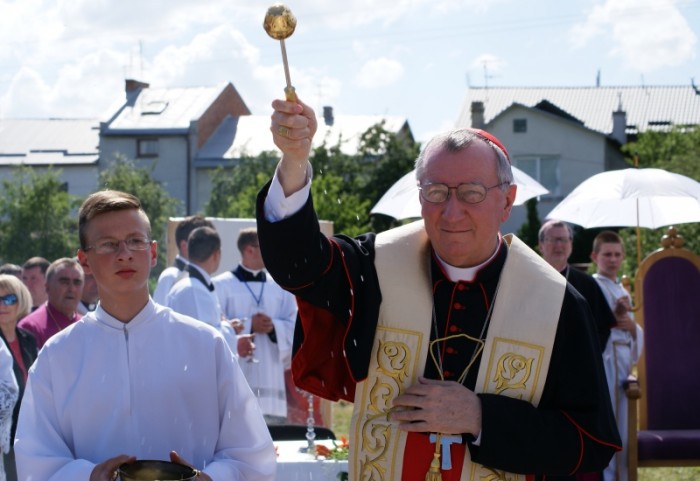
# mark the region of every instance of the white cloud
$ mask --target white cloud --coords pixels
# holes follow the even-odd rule
[[[362,26],[374,24],[386,27],[412,15],[419,15],[440,16],[460,11],[484,11],[494,4],[503,3],[507,0],[347,0],[342,3],[335,3],[324,0],[307,0],[302,2],[306,9],[315,11],[312,20],[333,25],[339,30],[348,30]]]
[[[571,32],[571,39],[574,47],[582,47],[598,36],[610,36],[611,45],[609,56],[620,58],[626,67],[642,72],[649,72],[671,66],[677,66],[695,57],[697,38],[676,5],[676,0],[607,0],[595,6],[584,23],[575,25]]]
[[[50,111],[47,107],[50,103],[51,93],[50,89],[35,70],[26,67],[22,67],[13,78],[7,91],[0,100],[0,116],[5,117],[40,117],[47,116]]]
[[[383,87],[397,83],[402,77],[404,72],[404,68],[402,64],[396,60],[389,59],[385,57],[381,57],[366,62],[360,69],[355,78],[355,82],[358,86],[371,89],[376,88]]]
[[[155,55],[152,62],[151,71],[146,75],[150,80],[163,86],[176,85],[212,85],[224,80],[230,79],[236,72],[248,69],[259,61],[259,50],[253,45],[238,31],[221,26],[195,36],[189,43],[180,46],[174,45],[169,45]]]
[[[503,71],[507,64],[503,59],[495,55],[488,53],[484,53],[474,59],[471,64],[471,69],[483,72],[488,75],[494,75]]]

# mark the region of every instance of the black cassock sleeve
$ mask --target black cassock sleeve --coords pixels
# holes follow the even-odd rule
[[[482,433],[480,446],[470,446],[472,459],[488,466],[496,466],[514,472],[565,476],[578,472],[601,471],[621,445],[609,397],[607,385],[589,307],[579,293],[569,285],[565,296],[546,383],[538,408],[524,401],[490,394],[481,394],[482,406]],[[504,451],[510,455],[503,457]]]

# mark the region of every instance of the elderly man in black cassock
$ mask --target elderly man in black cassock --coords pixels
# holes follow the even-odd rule
[[[550,479],[601,470],[620,447],[589,307],[564,278],[516,237],[500,235],[500,224],[509,217],[516,191],[507,152],[495,137],[481,130],[463,129],[437,136],[425,146],[415,165],[424,219],[377,235],[325,237],[320,231],[310,192],[313,171],[308,159],[317,124],[313,111],[302,102],[275,101],[271,132],[283,155],[272,180],[258,195],[258,232],[266,267],[278,283],[298,296],[300,319],[296,331],[292,372],[299,387],[330,399],[346,399],[354,402],[349,463],[351,480],[378,479],[389,481],[500,479]]]

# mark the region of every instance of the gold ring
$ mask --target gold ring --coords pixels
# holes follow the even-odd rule
[[[279,126],[278,129],[278,133],[282,136],[287,137],[289,133],[289,129],[287,127],[283,126]]]

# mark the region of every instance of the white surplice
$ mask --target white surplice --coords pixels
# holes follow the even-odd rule
[[[19,479],[87,481],[95,465],[120,454],[133,455],[140,459],[168,460],[170,451],[175,450],[186,460],[208,473],[214,481],[244,480],[269,481],[275,479],[276,463],[274,448],[259,407],[239,368],[236,360],[219,332],[207,325],[150,301],[127,325],[111,316],[100,307],[49,340],[31,368],[19,419],[15,447]]]
[[[623,445],[623,450],[615,454],[610,463],[603,473],[604,481],[618,481],[627,479],[627,450],[628,440],[626,435],[628,420],[628,401],[623,387],[623,383],[631,372],[633,367],[638,361],[641,355],[643,347],[643,329],[636,323],[636,339],[626,330],[613,327],[603,353],[603,361],[613,408]],[[629,293],[622,285],[606,277],[594,273],[593,276],[599,284],[612,310],[618,298],[625,297],[631,300]]]
[[[168,294],[165,305],[180,313],[194,318],[210,325],[221,332],[233,353],[237,353],[237,336],[230,322],[223,319],[218,297],[215,292],[211,291],[198,279],[191,277],[184,277],[175,283]],[[191,268],[196,268],[207,282],[211,282],[210,276],[198,266],[191,264]]]
[[[0,340],[0,481],[5,481],[6,477],[2,453],[8,453],[10,448],[10,436],[13,412],[18,395],[18,387],[13,370],[13,356],[4,341]]]
[[[214,277],[215,290],[224,314],[229,319],[238,318],[244,323],[244,329],[241,334],[251,333],[251,319],[254,313],[261,312],[269,316],[273,321],[276,342],[271,341],[269,334],[256,333],[254,340],[255,346],[254,356],[259,362],[248,362],[245,358],[238,361],[254,393],[258,399],[263,413],[267,415],[286,417],[287,413],[284,372],[291,364],[292,342],[297,310],[296,302],[294,296],[283,289],[267,274],[265,282],[242,282],[229,271]]]
[[[186,272],[175,266],[171,266],[164,269],[161,273],[158,279],[157,284],[152,296],[153,300],[162,305],[166,305],[168,294],[175,283],[187,275]],[[180,261],[186,265],[189,264],[188,260],[183,258],[178,254],[176,257],[176,261]]]

